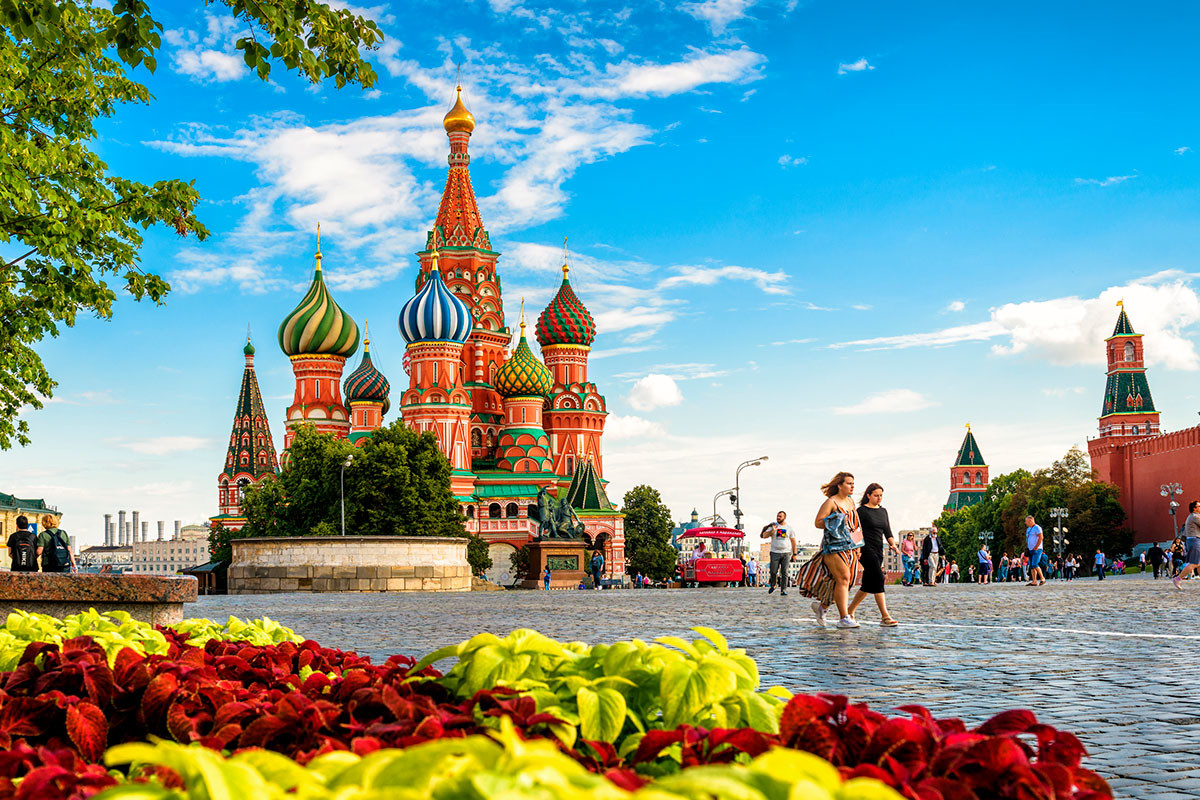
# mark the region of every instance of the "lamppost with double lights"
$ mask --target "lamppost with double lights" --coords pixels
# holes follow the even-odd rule
[[[1160,488],[1160,494],[1164,497],[1169,498],[1169,512],[1172,517],[1172,540],[1178,536],[1179,530],[1176,517],[1179,504],[1174,498],[1183,493],[1183,489],[1180,483],[1174,481],[1173,483],[1163,484]]]
[[[340,473],[341,515],[341,535],[346,536],[345,521],[344,485],[344,474],[346,467],[350,466],[353,460],[353,454],[347,456],[346,460],[342,465]]]
[[[1055,507],[1048,510],[1049,515],[1055,519],[1054,529],[1055,533],[1054,538],[1054,542],[1057,556],[1061,557],[1063,552],[1064,546],[1070,542],[1064,536],[1069,531],[1067,527],[1063,525],[1063,520],[1067,519],[1069,515],[1067,509],[1062,507]]]
[[[746,461],[739,465],[735,473],[735,486],[733,495],[735,508],[734,512],[735,518],[735,528],[738,530],[743,530],[744,526],[742,522],[742,512],[740,508],[740,472],[746,467],[759,465],[764,461],[768,460],[768,456],[763,456],[758,458]]]
[[[716,518],[719,516],[717,512],[717,500],[722,496],[728,495],[731,496],[731,502],[736,490],[734,489],[727,489],[719,492],[714,495],[713,504],[713,517]]]

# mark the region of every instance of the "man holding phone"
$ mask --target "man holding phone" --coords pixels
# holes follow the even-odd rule
[[[788,583],[788,564],[796,559],[796,541],[792,527],[786,523],[786,512],[779,510],[775,522],[764,527],[761,534],[761,539],[770,539],[769,586],[768,594],[775,592],[777,576],[778,575],[781,596],[787,596],[786,588]]]

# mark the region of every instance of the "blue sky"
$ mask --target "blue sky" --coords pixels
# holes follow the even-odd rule
[[[969,420],[994,474],[1044,465],[1093,433],[1103,391],[1103,346],[1123,297],[1135,327],[1145,333],[1151,384],[1166,430],[1196,424],[1200,153],[1193,38],[1198,12],[1187,4],[1011,4],[991,10],[960,4],[702,2],[616,4],[492,2],[394,3],[365,8],[389,38],[374,58],[380,78],[374,90],[315,88],[279,70],[266,85],[242,68],[232,46],[241,31],[216,8],[159,2],[155,10],[167,30],[149,106],[125,108],[104,124],[98,148],[116,174],[148,181],[168,177],[196,179],[212,238],[201,244],[150,231],[142,260],[176,287],[163,308],[121,301],[112,322],[85,319],[41,350],[60,387],[46,410],[27,414],[35,444],[0,454],[2,491],[44,498],[69,512],[62,525],[87,543],[99,541],[102,513],[139,508],[143,519],[197,521],[211,514],[241,370],[240,347],[248,323],[258,346],[258,372],[277,444],[294,382],[274,333],[309,281],[317,220],[333,295],[357,321],[370,320],[374,361],[397,387],[404,382],[396,314],[412,292],[417,260],[445,179],[447,143],[439,121],[453,101],[454,64],[463,63],[464,99],[478,121],[471,144],[473,181],[499,260],[510,326],[524,295],[533,318],[556,288],[562,236],[570,236],[575,289],[599,321],[591,374],[607,397],[606,473],[614,500],[637,482],[658,486],[680,520],[730,485],[738,462],[766,453],[771,460],[742,474],[750,526],[783,507],[804,522],[819,504],[818,486],[840,468],[883,484],[896,527],[927,525],[946,499],[949,466]]]

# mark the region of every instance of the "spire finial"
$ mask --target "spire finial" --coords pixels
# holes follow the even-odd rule
[[[316,269],[321,271],[321,263],[322,255],[320,245],[320,224],[318,220],[316,228],[316,253],[315,251]]]
[[[525,300],[523,296],[521,299],[521,320],[520,325],[522,339],[525,335],[526,322],[525,319]]]
[[[456,77],[456,88],[458,92],[461,92],[461,62],[458,62],[457,66]]]
[[[1116,302],[1116,306],[1123,308],[1124,307],[1124,303],[1123,298]]]
[[[430,260],[430,264],[431,272],[438,271],[439,267],[439,251],[435,248],[431,251]]]
[[[370,341],[369,336],[369,320],[364,318],[364,353],[369,353],[369,345]]]
[[[249,322],[247,325],[247,342],[251,342],[251,326]]]
[[[563,261],[562,270],[565,281],[568,277],[569,269],[567,258],[568,253],[567,248],[567,237],[564,235],[563,256]]]
[[[966,429],[969,434],[971,430],[971,423],[967,422],[965,425]]]

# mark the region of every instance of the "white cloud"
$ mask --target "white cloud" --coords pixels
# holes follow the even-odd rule
[[[799,338],[797,339],[792,339],[780,341],[775,341],[770,343],[770,346],[782,346],[796,344],[808,344],[816,341],[816,338]]]
[[[1189,146],[1182,146],[1175,149],[1174,152],[1177,155],[1183,155],[1191,151],[1193,149]]]
[[[951,312],[961,312],[965,310],[966,306],[965,302],[960,300],[951,301],[946,307],[944,311]]]
[[[940,405],[924,395],[908,389],[893,389],[871,395],[856,404],[834,408],[833,413],[840,415],[877,415],[912,412]]]
[[[1095,185],[1103,187],[1118,185],[1128,180],[1138,177],[1137,174],[1128,174],[1130,175],[1110,176],[1102,179],[1088,178],[1075,178],[1075,183],[1082,185]]]
[[[765,293],[772,294],[789,294],[786,286],[787,274],[783,271],[768,272],[764,270],[731,265],[718,267],[682,266],[672,268],[678,273],[661,281],[658,285],[659,290],[688,285],[711,286],[722,280],[740,280],[752,283]]]
[[[627,399],[631,406],[640,411],[648,411],[661,407],[679,405],[684,399],[675,380],[668,375],[651,373],[637,381],[631,389]]]
[[[851,307],[852,309],[862,311],[868,311],[873,309],[873,306],[869,304],[853,304]]]
[[[1072,395],[1083,395],[1087,390],[1083,387],[1075,386],[1077,387],[1061,387],[1043,388],[1042,392],[1046,397],[1063,398]]]
[[[163,33],[166,43],[175,48],[172,68],[175,72],[189,76],[200,82],[224,82],[237,80],[250,73],[242,57],[233,47],[235,40],[234,32],[239,28],[239,21],[232,16],[205,13],[207,33],[202,37],[193,30],[168,30]]]
[[[203,437],[185,436],[163,436],[121,443],[122,447],[144,455],[160,455],[197,450],[209,445],[211,440]]]
[[[786,168],[789,167],[806,165],[808,162],[808,158],[803,156],[794,156],[787,154],[779,156],[778,162],[781,166]]]
[[[853,72],[859,72],[876,70],[874,66],[870,64],[866,58],[861,58],[853,63],[839,63],[837,73],[839,75],[844,75]]]
[[[700,2],[686,2],[680,5],[680,10],[687,14],[708,24],[713,34],[718,36],[722,35],[729,24],[745,16],[749,7],[753,4],[753,0],[700,0]]]
[[[610,414],[605,421],[604,437],[606,441],[615,441],[635,439],[642,440],[649,438],[663,438],[666,434],[664,428],[658,423],[633,415],[624,416],[617,414]]]
[[[1024,353],[1059,365],[1106,363],[1103,342],[1111,334],[1117,317],[1116,301],[1123,300],[1135,329],[1144,336],[1147,363],[1180,370],[1200,370],[1200,356],[1185,330],[1200,321],[1200,298],[1190,282],[1198,276],[1167,270],[1118,287],[1110,287],[1093,298],[1070,297],[1005,304],[992,310],[988,321],[923,333],[860,340],[835,344],[833,348],[892,349],[944,346],[970,341],[1005,340],[992,346],[993,355],[1007,356]]]

